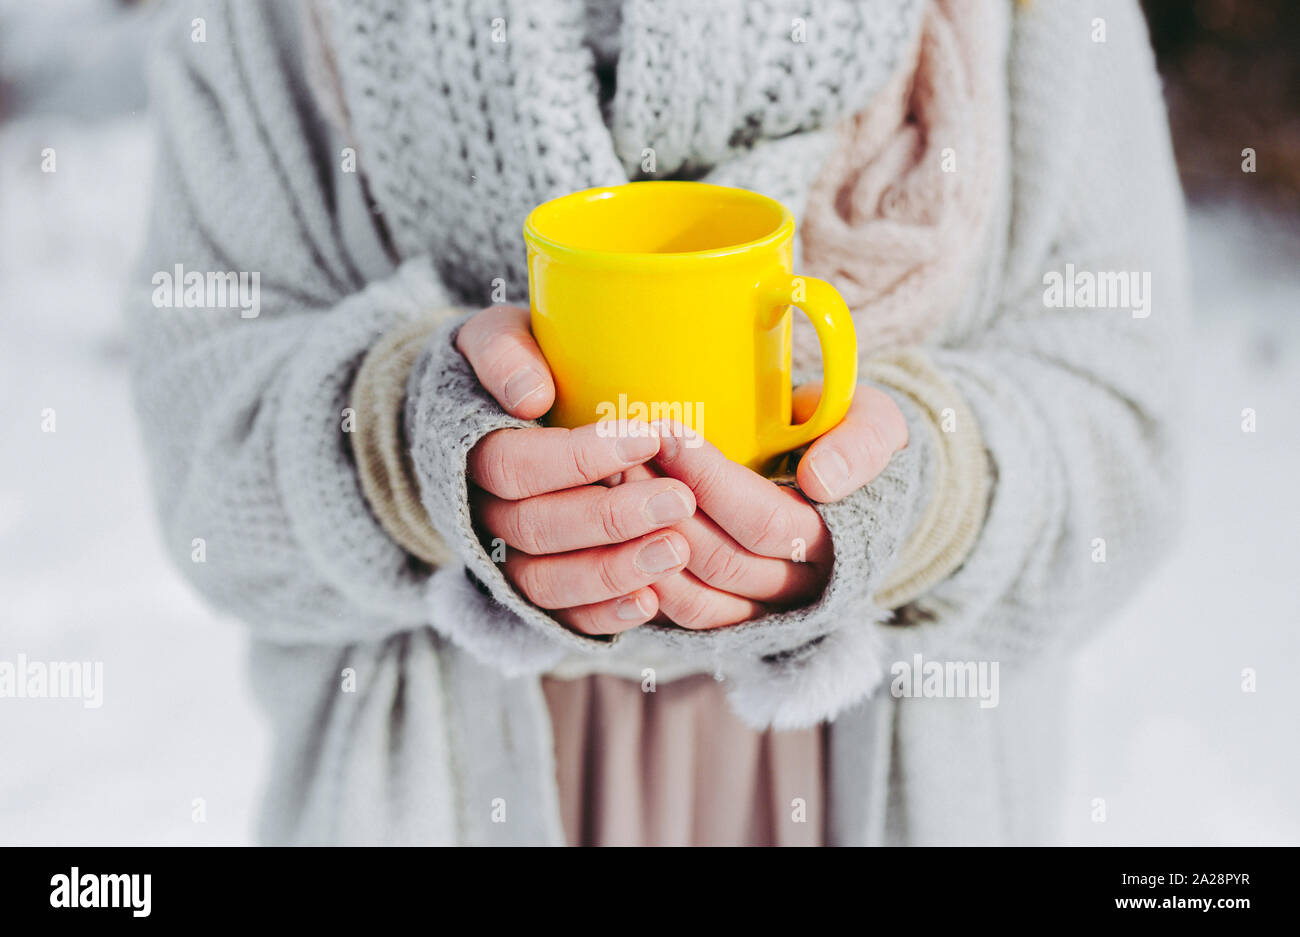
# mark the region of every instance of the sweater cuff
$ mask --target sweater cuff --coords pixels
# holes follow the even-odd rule
[[[386,333],[366,355],[353,383],[351,401],[357,426],[350,437],[362,489],[376,519],[397,544],[431,566],[441,567],[455,558],[433,526],[421,501],[402,419],[408,378],[419,354],[438,325],[456,313],[447,308],[429,314]]]
[[[920,418],[908,424],[912,433],[924,432],[931,442],[928,504],[901,551],[898,561],[879,587],[874,600],[884,608],[896,609],[915,600],[960,567],[971,550],[983,525],[990,489],[990,467],[980,429],[964,398],[919,348],[906,348],[863,362],[862,377],[892,391],[896,400],[902,394],[915,405]]]
[[[730,701],[740,716],[752,725],[791,729],[831,718],[871,692],[882,682],[892,657],[885,624],[894,619],[894,611],[919,597],[958,568],[971,550],[983,523],[990,485],[990,470],[978,425],[962,397],[919,349],[910,347],[864,361],[861,376],[891,395],[906,416],[910,444],[893,458],[880,477],[841,503],[815,506],[831,532],[836,556],[832,577],[820,601],[811,607],[753,622],[777,634],[787,631],[785,649],[774,653],[742,656],[728,667]],[[792,640],[802,632],[806,639],[801,644]]]
[[[909,424],[909,446],[894,455],[876,480],[839,502],[814,505],[831,534],[835,556],[828,584],[817,602],[801,608],[775,613],[735,626],[699,632],[644,626],[655,631],[657,639],[726,677],[728,701],[739,717],[755,728],[793,729],[807,727],[836,716],[875,690],[886,673],[888,660],[883,633],[874,626],[889,619],[892,613],[873,599],[877,586],[897,562],[903,543],[915,528],[928,499],[933,446],[919,410],[908,398],[893,392]]]
[[[253,581],[275,583],[277,587],[250,590],[277,595],[286,590],[298,596],[298,605],[327,601],[338,592],[352,607],[379,612],[389,627],[419,625],[424,616],[422,597],[428,574],[402,550],[370,512],[350,450],[348,412],[355,375],[367,352],[389,331],[449,301],[428,257],[413,257],[385,277],[344,298],[321,316],[311,316],[311,328],[283,320],[267,323],[263,341],[270,345],[286,327],[300,336],[292,353],[284,356],[271,385],[252,396],[254,378],[227,381],[221,390],[227,402],[243,398],[250,409],[238,419],[259,424],[271,421],[265,476],[256,476],[261,484],[272,478],[287,533],[302,551],[283,567],[270,565],[273,559],[262,547],[222,551],[231,563],[238,562]],[[297,607],[273,610],[269,615],[288,620],[311,619],[313,634],[323,629],[348,637],[357,627],[344,627],[347,615],[310,614]],[[251,456],[224,448],[221,456],[238,462],[238,472],[252,472]],[[255,357],[261,349],[241,338],[240,353]],[[250,522],[242,516],[229,519],[231,528],[245,529]],[[256,600],[258,595],[239,596],[239,602]]]
[[[501,429],[533,427],[539,424],[509,416],[481,385],[468,362],[455,347],[456,334],[469,316],[465,314],[439,326],[421,351],[408,379],[405,418],[412,463],[425,510],[435,530],[459,560],[459,566],[445,567],[429,581],[427,599],[433,614],[433,627],[486,664],[510,675],[546,672],[565,655],[576,651],[604,655],[618,642],[618,636],[599,638],[573,633],[518,593],[506,578],[500,564],[505,558],[504,544],[484,546],[474,528],[468,497],[467,455],[486,434]]]

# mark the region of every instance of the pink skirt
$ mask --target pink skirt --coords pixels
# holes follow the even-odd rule
[[[561,813],[570,845],[723,846],[811,846],[824,844],[826,808],[825,727],[795,731],[756,731],[743,724],[727,706],[721,685],[708,675],[691,676],[659,686],[655,693],[643,693],[638,682],[605,674],[570,680],[543,678],[543,689],[552,718]]]

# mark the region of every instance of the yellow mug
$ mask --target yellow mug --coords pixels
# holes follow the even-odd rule
[[[556,380],[556,401],[546,421],[569,428],[614,420],[674,420],[700,434],[733,460],[763,472],[775,457],[806,444],[835,426],[848,411],[857,381],[857,342],[850,312],[840,295],[826,281],[792,274],[793,216],[779,202],[751,191],[688,181],[649,181],[581,191],[546,202],[532,211],[525,222],[532,329]],[[813,322],[823,351],[823,386],[819,404],[807,422],[791,426],[791,306],[798,306]]]

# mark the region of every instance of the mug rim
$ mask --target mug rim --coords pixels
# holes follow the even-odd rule
[[[793,213],[779,201],[756,191],[737,187],[685,180],[638,180],[611,186],[599,186],[577,191],[548,200],[532,209],[525,220],[523,231],[526,244],[535,250],[573,262],[596,264],[603,266],[663,266],[705,260],[733,258],[778,245],[794,235],[795,224]],[[723,247],[681,252],[629,252],[596,250],[571,246],[541,233],[537,225],[538,214],[558,203],[571,200],[588,201],[603,197],[616,197],[617,193],[638,186],[707,188],[745,196],[750,199],[768,203],[780,212],[780,221],[773,230],[759,238]]]

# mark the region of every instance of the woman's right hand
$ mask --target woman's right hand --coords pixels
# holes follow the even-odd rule
[[[686,568],[690,549],[683,534],[667,528],[695,514],[695,500],[690,487],[674,479],[656,478],[631,481],[611,487],[598,484],[658,455],[660,440],[653,432],[609,434],[591,425],[572,430],[557,428],[502,429],[486,435],[469,453],[470,500],[476,521],[488,537],[506,544],[504,574],[517,590],[573,630],[594,635],[614,634],[648,622],[659,612],[658,599],[650,585]],[[513,416],[531,420],[542,416],[554,403],[554,382],[530,330],[528,310],[499,305],[480,311],[462,326],[455,342],[485,389]]]

